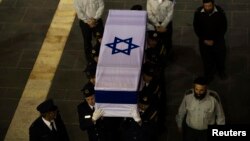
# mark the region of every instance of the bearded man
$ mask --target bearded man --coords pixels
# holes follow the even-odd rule
[[[207,86],[207,81],[205,77],[199,77],[194,80],[194,87],[191,89],[186,91],[185,95],[179,108],[178,113],[176,117],[177,125],[179,129],[183,134],[183,140],[186,141],[207,141],[207,133],[208,125],[224,125],[225,123],[225,118],[222,106],[218,94],[214,91],[208,89]]]
[[[227,79],[227,76],[225,71],[226,49],[225,41],[224,36],[227,30],[227,20],[223,9],[219,6],[215,4],[214,0],[203,0],[203,5],[198,8],[195,12],[194,16],[193,23],[194,30],[199,40],[199,48],[204,68],[204,75],[208,78],[209,82],[213,80],[215,74],[218,74],[221,79],[223,80]]]

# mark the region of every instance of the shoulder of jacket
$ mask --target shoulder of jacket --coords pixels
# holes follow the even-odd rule
[[[83,102],[79,103],[77,107],[80,108],[86,107],[86,101],[84,100]]]
[[[202,6],[201,6],[197,8],[195,12],[196,13],[200,13],[203,8]]]
[[[34,121],[33,122],[30,127],[30,129],[34,129],[38,127],[37,126],[41,125],[42,121],[41,115],[40,117],[39,117]]]
[[[220,12],[223,12],[224,14],[224,11],[222,7],[217,5],[215,5],[216,9]]]
[[[217,92],[212,90],[208,90],[209,97],[210,96],[214,98],[220,103],[220,99],[218,93]]]
[[[193,94],[194,90],[193,92],[193,89],[190,89],[185,91],[185,96],[192,94]]]

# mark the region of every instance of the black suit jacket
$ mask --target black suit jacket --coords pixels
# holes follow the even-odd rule
[[[89,139],[89,141],[99,141],[101,137],[102,133],[101,134],[102,127],[100,125],[100,119],[98,120],[97,121],[95,125],[92,121],[92,117],[94,110],[93,111],[85,100],[84,102],[80,103],[77,108],[78,112],[80,127],[81,130],[87,130],[88,135]]]
[[[56,133],[53,133],[49,128],[43,121],[41,116],[36,119],[32,124],[29,129],[29,137],[30,141],[69,141],[68,133],[67,132],[64,124],[59,114],[58,114],[56,119],[55,120],[56,127],[57,131]]]

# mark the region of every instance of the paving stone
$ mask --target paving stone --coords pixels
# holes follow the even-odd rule
[[[67,93],[67,89],[50,89],[50,90],[47,97],[48,98],[59,100],[65,100]]]
[[[202,64],[199,53],[195,50],[195,47],[186,47],[182,46],[184,47],[175,47],[174,52],[175,61],[173,63],[179,66],[175,66],[171,71],[176,70],[173,72],[177,72],[194,73],[198,73],[202,71]],[[166,69],[168,70],[169,71],[168,69],[171,69],[171,67],[170,67]],[[193,57],[190,57],[191,56]]]
[[[198,7],[202,6],[202,5],[201,1],[193,1],[195,2],[187,3],[186,3],[184,8],[182,9],[179,10],[187,10],[194,13]],[[179,3],[175,4],[178,5],[178,4]]]
[[[26,23],[5,23],[4,25],[4,29],[3,27],[2,32],[7,33],[15,33],[20,34],[30,32],[30,30],[33,25],[34,24]]]
[[[65,98],[67,100],[79,101],[80,103],[83,99],[83,95],[81,91],[81,90],[84,85],[84,84],[81,85],[83,86],[78,89],[68,90],[67,89],[67,94]]]
[[[16,67],[22,54],[22,52],[18,51],[9,50],[5,49],[0,49],[0,67]]]
[[[250,4],[250,1],[248,0],[232,0],[234,4],[235,3],[241,3]],[[225,1],[226,0],[224,0],[224,1]]]
[[[175,22],[173,22],[174,26],[173,24],[173,35],[172,36],[173,46],[181,46],[181,39],[180,38],[182,34],[182,27],[180,26],[175,26]]]
[[[74,69],[76,69],[79,70],[77,69],[84,71],[86,67],[87,61],[85,57],[86,56],[80,56],[77,61],[74,67]],[[81,54],[84,54],[84,51],[80,51]]]
[[[232,25],[232,26],[244,28],[249,28],[250,24],[250,22],[248,18],[246,17],[250,17],[250,16],[249,12],[242,12],[238,11],[240,12],[233,12]]]
[[[16,1],[17,0],[0,0],[0,7],[12,7],[13,5]]]
[[[0,31],[2,32],[4,28],[3,29],[4,26],[5,25],[0,23]]]
[[[178,11],[185,10],[187,5],[186,2],[177,2],[174,8],[175,11],[174,12],[177,10]]]
[[[228,32],[228,44],[230,48],[239,48],[244,47],[242,48],[247,48],[248,38],[247,39],[248,34],[248,30],[247,32],[246,28],[242,28],[243,27],[239,28],[230,28]]]
[[[4,7],[0,7],[0,15],[1,23],[4,22],[9,22],[16,23],[21,22],[21,21],[26,10],[25,8],[15,8],[9,7],[11,8],[7,7],[8,8]]]
[[[33,41],[28,41],[18,42],[14,42],[7,48],[12,48],[14,50],[23,50],[25,54],[25,51],[32,52],[32,51],[35,52],[37,51],[37,53],[40,49],[42,45],[42,43],[40,40],[39,42],[35,40]]]
[[[83,45],[84,40],[83,42],[83,39],[80,26],[73,26],[70,32],[70,36],[68,37],[68,41],[73,42],[71,41],[77,42],[81,41]],[[77,19],[76,19],[77,21],[79,20]]]
[[[243,3],[224,3],[219,5],[224,9],[226,13],[230,11],[233,12],[239,11],[244,12],[244,11],[247,12],[249,7],[248,6],[247,4]]]
[[[80,52],[83,52],[84,48],[83,41],[68,41],[65,46],[64,50],[67,50],[65,51],[70,50],[76,50]]]
[[[219,5],[227,3],[229,4],[233,3],[234,0],[215,0],[215,3]]]
[[[105,8],[106,10],[111,9],[128,9],[126,8],[125,7],[125,2],[123,1],[114,1],[106,3],[105,4]]]
[[[49,8],[53,9],[57,8],[57,6],[60,0],[51,0],[53,1],[49,0],[43,0],[45,1],[44,6],[45,8]]]
[[[0,68],[0,81],[1,87],[8,87],[23,88],[25,85],[29,75],[31,71],[30,69],[22,69],[6,68]]]
[[[174,26],[192,26],[193,20],[193,13],[195,12],[191,11],[186,11],[187,10],[183,11],[176,11],[174,12],[173,21],[175,24]]]
[[[85,131],[81,131],[79,125],[77,124],[78,125],[72,124],[68,124],[66,123],[65,125],[67,129],[69,136],[70,140],[73,141],[77,141],[81,140],[84,141],[88,141],[88,139],[87,132]]]
[[[185,26],[184,28],[183,26],[182,35],[181,44],[186,46],[195,47],[198,43],[198,39],[195,33],[194,32],[193,26]]]
[[[230,54],[229,59],[227,65],[227,69],[229,74],[232,76],[244,73],[248,72],[247,71],[247,60],[248,62],[247,58],[248,60],[247,56],[246,56],[239,54],[233,55],[235,54]]]
[[[19,68],[32,69],[36,60],[37,56],[39,52],[40,51],[34,50],[25,50],[27,51],[23,51],[23,52],[17,67]]]
[[[0,113],[4,113],[5,114],[1,114],[0,120],[3,121],[10,121],[8,120],[12,119],[14,113],[17,106],[19,100],[17,99],[0,99]]]
[[[80,57],[84,56],[83,55],[82,52],[80,52],[76,50],[77,51],[73,51],[69,50],[71,51],[64,51],[60,61],[59,68],[60,69],[73,69],[75,66]]]
[[[25,42],[31,40],[29,39],[31,35],[32,36],[30,32],[27,31],[27,32],[20,33],[14,32],[9,33],[9,37],[11,40],[12,44],[15,44]]]
[[[10,121],[9,120],[5,121],[7,120],[0,120],[0,140],[3,141],[5,136],[10,123]]]
[[[83,72],[80,70],[75,71],[65,70],[57,70],[56,74],[53,81],[53,84],[51,88],[56,89],[77,89],[81,88],[84,81],[85,79],[86,81],[86,77],[84,77]]]
[[[28,23],[42,23],[47,24],[51,22],[52,18],[54,15],[55,10],[54,9],[50,9],[34,8],[27,8],[27,11],[25,15],[24,14],[23,22]]]
[[[5,99],[12,99],[19,100],[19,99],[21,96],[23,92],[23,89],[19,88],[4,88],[5,92],[1,93],[0,94],[0,99],[4,100]]]
[[[13,6],[20,7],[42,7],[44,5],[45,1],[46,0],[16,0],[15,5]]]
[[[69,101],[54,99],[56,105],[57,105],[60,112],[60,114],[62,118],[65,123],[76,124],[78,124],[78,120],[77,105],[81,102],[77,101]]]

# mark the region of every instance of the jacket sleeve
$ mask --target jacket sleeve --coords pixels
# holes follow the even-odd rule
[[[37,134],[36,128],[32,125],[31,126],[29,129],[29,141],[40,141],[40,140]]]
[[[216,100],[215,105],[216,103],[215,108],[216,123],[218,125],[224,125],[225,123],[225,117],[224,112],[222,106],[220,102]]]
[[[92,113],[87,113],[82,104],[80,104],[79,106],[78,104],[77,110],[78,108],[78,113],[80,128],[82,130],[87,130],[89,128],[94,126],[93,122],[92,121]]]
[[[185,95],[180,106],[178,110],[178,114],[176,116],[176,120],[178,128],[182,128],[182,124],[185,117],[187,111],[186,110],[186,95]]]
[[[165,27],[172,21],[174,9],[174,3],[171,1],[169,1],[169,6],[167,8],[167,15],[161,24],[164,28]]]
[[[160,25],[157,20],[155,16],[154,15],[153,11],[152,4],[151,0],[148,0],[147,3],[147,7],[146,5],[147,9],[148,19],[150,23],[151,23],[155,26],[160,26]]]
[[[59,113],[58,114],[56,119],[56,123],[57,122],[60,129],[60,140],[63,141],[69,141],[70,140],[68,134],[67,130],[63,121]]]
[[[99,7],[97,11],[96,10],[96,14],[94,18],[95,19],[100,19],[103,14],[105,6],[103,0],[98,0],[98,3]]]
[[[202,38],[201,35],[202,35],[201,30],[201,26],[199,25],[201,25],[199,16],[200,14],[199,10],[197,10],[196,12],[195,10],[193,22],[193,26],[195,33],[198,37],[198,38]]]
[[[218,29],[220,30],[217,38],[219,39],[223,39],[225,34],[227,30],[227,25],[228,27],[227,22],[227,20],[224,10],[222,10],[222,9],[218,7],[220,14],[220,20],[219,24],[220,22],[220,27]]]
[[[87,22],[87,18],[86,13],[82,10],[82,6],[80,1],[78,0],[74,0],[74,7],[77,14],[78,19],[83,20],[85,22]]]

